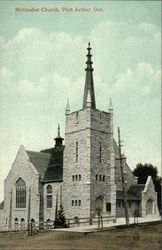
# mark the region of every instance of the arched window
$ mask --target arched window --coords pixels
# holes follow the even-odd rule
[[[49,185],[47,187],[47,194],[51,194],[52,192],[52,187],[53,186]]]
[[[25,229],[25,222],[24,218],[21,218],[20,229],[23,230]]]
[[[102,159],[102,143],[100,141],[99,154],[99,160],[101,163]]]
[[[15,224],[18,224],[18,218],[15,218]]]
[[[35,219],[33,217],[31,220],[32,228],[36,227],[35,226]]]
[[[46,201],[47,199],[47,208],[52,208],[52,186],[50,185],[48,185],[46,191],[47,189]]]
[[[52,225],[52,223],[50,219],[49,218],[46,220],[46,225],[48,230]]]
[[[15,218],[14,223],[15,230],[18,230],[18,218]]]
[[[16,208],[26,208],[26,185],[23,179],[21,178],[19,178],[16,182],[15,187],[16,185]]]
[[[78,162],[78,142],[76,142],[76,162]]]

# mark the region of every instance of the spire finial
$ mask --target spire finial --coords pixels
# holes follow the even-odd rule
[[[93,70],[92,66],[93,62],[91,60],[92,54],[91,56],[91,52],[90,41],[88,44],[88,49],[87,47],[88,52],[86,56],[87,56],[87,60],[86,62],[87,66],[85,70],[86,71],[86,75],[84,91],[83,104],[83,109],[87,107],[87,106],[88,90],[89,92],[91,103],[91,107],[95,109],[96,108],[95,99],[94,87],[93,78]]]
[[[60,124],[58,124],[58,137],[60,137]]]
[[[93,71],[92,64],[94,63],[91,61],[91,57],[92,57],[90,50],[91,52],[90,41],[88,44],[88,48],[87,49],[88,51],[86,65],[87,63],[87,69],[86,67],[85,71]]]

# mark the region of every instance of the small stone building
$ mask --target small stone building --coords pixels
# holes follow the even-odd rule
[[[124,217],[124,206],[119,157],[119,149],[113,135],[113,109],[111,101],[110,102],[108,111],[101,111],[96,108],[95,95],[93,79],[93,71],[91,57],[90,43],[88,47],[85,84],[82,109],[71,113],[68,100],[65,112],[65,147],[63,144],[63,139],[60,135],[60,129],[58,126],[58,134],[55,139],[55,147],[37,152],[26,150],[24,146],[20,146],[18,153],[9,173],[4,183],[4,200],[0,205],[0,226],[2,231],[5,227],[10,229],[15,228],[19,224],[23,227],[27,222],[32,221],[33,223],[42,221],[49,222],[54,220],[60,205],[62,205],[67,219],[86,218],[95,218],[100,213],[103,217],[112,218],[113,221],[118,217]],[[151,177],[148,177],[146,184],[142,185],[137,184],[137,179],[133,174],[128,165],[124,156],[121,164],[123,164],[127,195],[129,216],[133,217],[135,209],[138,209],[140,216],[144,217],[148,215],[158,215],[157,197]]]

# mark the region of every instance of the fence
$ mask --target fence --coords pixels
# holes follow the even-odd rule
[[[28,235],[32,235],[37,233],[41,230],[47,230],[54,229],[54,220],[48,220],[46,221],[35,222],[25,223],[14,223],[13,225],[9,225],[1,226],[0,228],[0,232],[28,232]],[[87,225],[97,225],[102,228],[103,226],[103,225],[107,224],[111,221],[116,222],[116,217],[114,216],[109,216],[105,217],[99,216],[100,217],[88,218],[82,218],[74,217],[72,220],[71,218],[66,220],[67,226],[69,227],[73,227]]]

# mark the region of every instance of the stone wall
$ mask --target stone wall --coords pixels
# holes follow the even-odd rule
[[[74,112],[70,114],[66,115],[65,134],[65,142],[66,146],[64,152],[63,182],[63,205],[65,210],[65,214],[67,218],[81,217],[90,217],[90,113],[88,109],[84,109],[77,112]],[[76,143],[78,143],[78,163],[76,160]],[[79,175],[81,176],[81,180],[79,180]],[[79,200],[82,201],[79,206]],[[74,180],[72,179],[74,175]]]
[[[95,202],[98,197],[101,197],[103,201],[103,208],[102,215],[110,215],[110,212],[106,211],[106,203],[111,203],[111,215],[115,215],[116,194],[114,166],[114,156],[113,139],[112,141],[113,136],[113,132],[110,127],[114,125],[110,123],[111,116],[110,113],[102,112],[98,110],[93,110],[92,108],[91,113],[91,215],[94,216],[96,212],[95,209]],[[96,175],[98,175],[98,180],[96,180]],[[101,176],[101,181],[99,180],[99,176]],[[103,176],[105,176],[104,182],[103,180]],[[99,151],[101,146],[101,152]]]
[[[147,211],[146,206],[147,208],[147,203],[149,200],[152,201],[152,213],[148,214],[151,215],[149,214],[155,215],[159,215],[159,212],[157,204],[157,191],[156,193],[155,189],[151,176],[148,176],[147,181],[145,185],[145,187],[143,191],[142,192],[142,217],[146,217],[147,215]]]
[[[31,188],[31,196],[30,203],[31,201],[30,210],[30,219],[34,219],[35,221],[39,221],[39,216],[40,194],[39,186],[40,182],[40,177],[36,170],[30,162],[27,154],[24,147],[20,145],[20,148],[16,157],[15,161],[12,165],[12,167],[6,179],[5,178],[4,189],[4,207],[1,213],[3,213],[3,219],[1,222],[1,226],[10,225],[11,223],[13,228],[14,226],[14,222],[15,218],[17,218],[19,223],[22,218],[26,221],[24,222],[27,223],[29,211],[29,188]],[[16,191],[15,184],[19,177],[20,177],[25,181],[26,185],[26,208],[16,208]]]
[[[113,214],[115,210],[116,195],[115,180],[114,158],[113,137],[113,133],[110,137],[110,114],[95,109],[87,108],[86,109],[71,113],[66,114],[65,135],[65,143],[66,145],[64,153],[63,187],[63,203],[67,217],[71,218],[78,217],[89,217],[95,215],[95,201],[97,197],[102,196],[103,202],[103,212],[106,213],[106,202],[112,202]],[[78,162],[76,162],[76,143],[78,143]],[[102,180],[97,180],[96,179],[96,175],[101,176]],[[80,202],[80,205],[75,205],[75,201]],[[100,160],[100,144],[101,146],[101,163]],[[81,176],[81,180],[79,180],[79,175]],[[103,180],[104,175],[104,182]]]
[[[62,204],[62,182],[54,182],[52,183],[48,183],[44,184],[43,189],[43,196],[44,204],[43,202],[44,208],[44,221],[51,220],[55,220],[56,205],[57,203],[57,207],[58,211],[60,208],[60,204]],[[49,195],[52,195],[52,206],[51,208],[47,208],[47,186],[50,185],[52,186],[52,193]]]
[[[129,205],[129,200],[128,202],[128,211],[129,217],[134,217],[134,213],[135,209],[139,209],[138,210],[140,214],[140,206],[138,202],[139,201],[131,201],[131,205]],[[123,205],[122,205],[124,201],[117,200],[117,204],[116,208],[117,218],[124,218],[125,216],[125,210]],[[120,203],[120,207],[119,205]],[[140,215],[141,217],[141,214]]]

